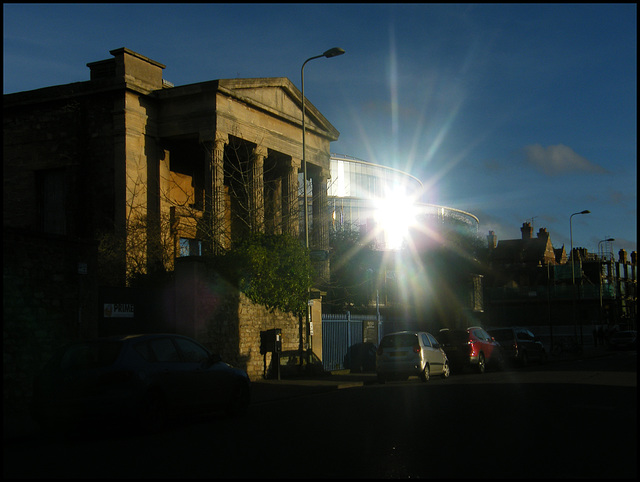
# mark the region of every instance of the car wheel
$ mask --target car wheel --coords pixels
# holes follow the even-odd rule
[[[485,372],[486,367],[485,358],[483,353],[480,353],[478,356],[478,361],[477,372],[481,374]]]
[[[240,381],[233,386],[233,392],[227,409],[227,413],[232,416],[240,416],[246,414],[250,401],[250,390],[248,384]]]
[[[448,363],[449,362],[445,360],[443,367],[442,378],[448,378],[450,375],[450,368]]]
[[[383,384],[385,384],[386,380],[383,374],[379,373],[377,375],[377,379],[378,383]]]
[[[168,416],[168,409],[166,401],[163,395],[157,392],[150,392],[145,396],[139,416],[139,424],[143,431],[147,433],[156,433],[162,430],[166,424]]]
[[[425,363],[424,369],[422,371],[420,375],[420,377],[423,382],[427,382],[429,380],[430,376],[430,369],[428,363]]]

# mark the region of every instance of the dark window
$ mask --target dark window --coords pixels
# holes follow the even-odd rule
[[[179,242],[180,246],[179,257],[192,256],[202,256],[202,241],[198,240],[186,238],[180,238]]]
[[[150,340],[150,347],[154,354],[155,358],[158,362],[179,362],[180,358],[178,353],[171,339],[167,338],[162,338],[158,339]]]
[[[526,340],[528,341],[533,340],[534,337],[532,333],[527,330],[520,330],[519,334],[518,332],[518,337],[522,340]]]
[[[151,362],[155,361],[155,356],[152,351],[150,347],[148,342],[142,342],[144,343],[139,343],[135,345],[134,349],[147,361]]]
[[[382,340],[380,345],[384,348],[393,348],[410,347],[418,344],[417,336],[414,334],[400,334],[396,335],[385,336]]]
[[[67,223],[66,206],[67,188],[65,171],[61,169],[39,171],[36,176],[38,199],[38,210],[40,229],[44,232],[54,234],[67,234]]]
[[[489,341],[491,340],[490,336],[483,330],[481,329],[477,329],[472,331],[473,335],[477,340],[482,341]]]
[[[512,341],[514,337],[513,334],[512,330],[508,329],[500,329],[496,330],[491,330],[491,334],[498,342]]]
[[[188,340],[180,338],[176,338],[175,340],[182,354],[184,360],[188,362],[198,362],[198,363],[206,361],[209,357],[209,353],[202,347]]]
[[[439,345],[439,344],[437,340],[434,336],[429,333],[427,333],[427,335],[432,345],[432,346],[437,347],[435,346]]]
[[[469,339],[469,334],[465,331],[460,331],[444,330],[439,333],[438,338],[442,344],[447,345],[457,345],[466,344]]]
[[[427,347],[431,347],[431,342],[426,334],[422,334],[423,345]]]

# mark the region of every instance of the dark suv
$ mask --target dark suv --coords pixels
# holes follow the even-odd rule
[[[546,362],[547,354],[543,344],[532,332],[527,329],[520,327],[508,327],[502,328],[488,329],[489,333],[500,343],[504,351],[507,360],[525,366],[532,360],[536,360],[542,363]]]
[[[492,365],[502,370],[504,364],[504,359],[501,346],[486,331],[480,327],[471,327],[464,330],[456,330],[444,329],[440,330],[437,337],[440,342],[442,348],[445,352],[451,366],[452,370],[470,367],[474,369],[479,373],[483,373],[488,365]]]

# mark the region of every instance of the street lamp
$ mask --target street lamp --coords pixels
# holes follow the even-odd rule
[[[309,58],[303,64],[301,70],[302,102],[302,150],[303,178],[304,192],[304,212],[305,242],[306,248],[309,249],[309,228],[307,198],[307,174],[306,151],[306,138],[305,115],[304,73],[304,68],[307,63],[312,60],[323,57],[330,58],[344,54],[346,52],[341,48],[335,47],[324,52],[323,54]]]
[[[590,210],[585,210],[571,214],[570,219],[570,243],[571,249],[570,253],[571,257],[572,281],[572,297],[573,301],[572,303],[573,309],[572,309],[574,321],[574,332],[577,338],[577,322],[575,314],[575,281],[574,258],[573,248],[572,233],[572,217],[576,215],[590,214]],[[582,324],[581,326],[581,342],[582,340]]]
[[[304,67],[310,61],[321,57],[330,58],[344,54],[346,52],[341,48],[335,47],[326,51],[322,54],[309,58],[302,64],[301,71],[302,115],[302,154],[303,176],[303,197],[305,240],[305,245],[308,251],[309,246],[309,230],[307,188],[307,174],[306,151],[306,136],[305,113],[304,73]],[[309,350],[307,353],[309,358],[312,350],[311,336],[311,332],[309,304],[309,293],[307,297],[306,316],[306,326],[309,342],[308,346]],[[302,349],[302,339],[300,342],[300,349]],[[302,355],[300,358],[302,364]],[[307,362],[311,361],[308,358]]]
[[[602,243],[607,243],[615,241],[615,238],[609,238],[599,241],[598,246],[598,253],[603,259],[604,257],[604,253],[605,252],[601,251],[600,247]]]
[[[608,238],[603,240],[599,241],[598,246],[598,253],[601,257],[601,260],[598,262],[599,266],[599,281],[600,315],[600,323],[602,323],[604,318],[603,313],[603,269],[602,260],[604,260],[604,252],[601,252],[600,247],[602,243],[606,243],[610,242],[615,241],[615,238]],[[607,274],[609,274],[609,267],[607,270]]]

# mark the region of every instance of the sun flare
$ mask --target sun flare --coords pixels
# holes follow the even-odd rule
[[[414,200],[401,189],[396,188],[388,190],[383,198],[375,200],[375,208],[376,224],[384,237],[386,249],[394,250],[402,247],[408,237],[409,231],[416,221],[416,210]]]

